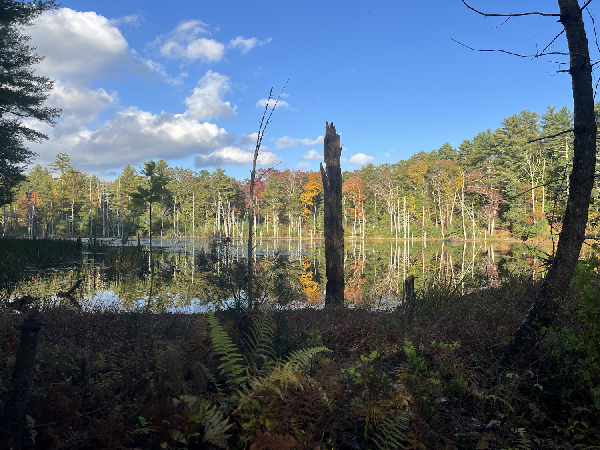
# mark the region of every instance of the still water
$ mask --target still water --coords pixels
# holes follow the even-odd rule
[[[213,241],[186,239],[168,240],[152,239],[155,250],[152,272],[148,263],[148,252],[139,251],[133,255],[125,251],[135,251],[135,247],[119,248],[116,241],[107,243],[98,250],[85,252],[82,264],[31,274],[11,292],[13,297],[28,295],[56,303],[56,293],[67,290],[79,279],[84,279],[77,292],[77,298],[84,309],[107,308],[129,309],[142,307],[155,311],[201,311],[206,309],[243,303],[245,296],[246,247],[244,242],[217,243]],[[364,241],[358,240],[345,242],[346,302],[360,307],[377,308],[395,307],[403,296],[403,279],[414,274],[416,291],[432,285],[453,286],[462,292],[485,287],[499,286],[506,277],[513,275],[528,275],[538,278],[543,276],[546,253],[551,253],[552,246],[528,246],[523,244],[479,242]],[[322,241],[264,241],[258,242],[255,252],[255,266],[258,282],[256,293],[259,299],[290,307],[319,306],[324,300],[325,276],[324,246]],[[142,248],[147,247],[147,240],[141,240]]]

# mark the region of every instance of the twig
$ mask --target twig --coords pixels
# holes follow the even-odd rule
[[[477,13],[486,17],[515,17],[532,15],[536,15],[552,17],[560,17],[560,14],[552,13],[535,12],[517,13],[502,14],[492,13],[485,13],[476,9],[471,6],[464,0],[462,0],[463,4],[469,9]],[[593,0],[589,0],[582,8],[583,10]]]
[[[522,58],[538,58],[542,56],[553,55],[568,56],[570,53],[562,52],[551,52],[543,53],[545,52],[535,54],[525,55],[513,52],[508,51],[503,49],[476,49],[461,42],[451,37],[451,40],[473,51],[484,52],[497,52],[504,53]]]
[[[568,129],[552,135],[544,136],[534,139],[527,141],[527,143],[531,143],[542,140],[546,139],[550,139],[564,134],[569,133],[574,131],[574,129]]]

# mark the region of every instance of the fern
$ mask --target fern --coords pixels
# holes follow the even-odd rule
[[[533,448],[533,441],[529,440],[526,434],[526,432],[524,428],[518,428],[517,431],[518,436],[516,444],[518,449],[521,450],[532,450]]]
[[[249,333],[246,334],[249,350],[245,357],[247,367],[256,373],[258,369],[258,363],[262,361],[261,366],[273,360],[275,353],[273,347],[276,325],[272,308],[268,306],[263,306],[253,320],[253,325]]]
[[[287,359],[288,361],[284,364],[289,366],[293,369],[301,373],[305,372],[311,367],[313,359],[320,353],[327,352],[332,352],[327,347],[323,346],[319,346],[306,349],[295,351],[290,354]]]
[[[380,423],[378,433],[371,438],[373,442],[379,450],[395,450],[404,448],[403,443],[408,439],[409,417],[402,414],[396,414],[395,416],[389,417]]]
[[[240,384],[247,380],[247,374],[241,375],[246,371],[246,367],[242,366],[243,359],[238,350],[227,333],[217,319],[213,312],[208,312],[208,318],[211,328],[211,338],[214,351],[220,356],[222,363],[219,367],[222,375],[226,377],[227,384]]]
[[[233,426],[233,423],[228,423],[229,418],[223,418],[223,412],[219,410],[216,406],[214,406],[208,410],[207,410],[202,421],[202,424],[205,428],[203,439],[203,442],[208,442],[224,449],[228,449],[227,441],[231,436],[224,433]]]
[[[284,390],[287,390],[290,384],[297,388],[303,389],[302,381],[304,380],[302,374],[306,372],[310,367],[314,358],[320,353],[332,351],[322,346],[297,351],[293,352],[287,359],[285,363],[281,361],[276,364],[265,376],[251,380],[251,385],[256,392],[265,389],[270,390],[279,396],[283,398],[283,393],[280,387]]]

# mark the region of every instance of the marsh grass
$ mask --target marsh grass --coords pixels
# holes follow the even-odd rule
[[[13,238],[0,238],[0,291],[10,290],[29,273],[49,268],[62,267],[80,262],[82,257],[81,251],[75,240],[48,240],[44,239],[32,240]]]

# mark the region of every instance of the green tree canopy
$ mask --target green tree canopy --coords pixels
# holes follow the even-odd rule
[[[31,25],[32,21],[44,11],[58,7],[53,0],[47,1],[28,2],[11,0],[0,0],[0,205],[9,203],[14,195],[14,187],[24,179],[24,166],[35,154],[25,146],[25,141],[38,142],[47,139],[46,135],[26,125],[24,119],[34,119],[53,126],[54,120],[60,116],[61,110],[43,105],[54,83],[48,77],[35,75],[32,67],[44,58],[34,53],[35,49],[27,45],[30,37],[22,34],[24,28]]]

